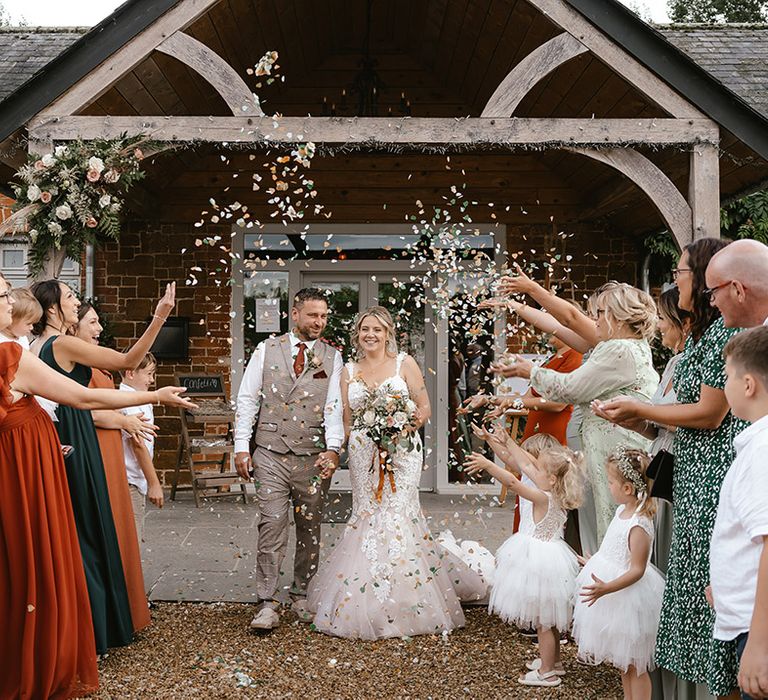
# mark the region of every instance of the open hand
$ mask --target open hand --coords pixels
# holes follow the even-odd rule
[[[462,406],[457,409],[457,414],[466,414],[484,406],[490,401],[490,397],[484,394],[477,394],[468,398],[463,402]]]
[[[508,305],[508,300],[502,297],[497,296],[487,299],[481,301],[477,306],[478,310],[482,310],[491,309],[495,310],[498,309],[507,309]]]
[[[158,426],[151,423],[144,416],[143,412],[124,416],[123,426],[123,430],[134,438],[152,440],[157,434]]]
[[[185,387],[166,386],[155,391],[158,402],[164,405],[182,408],[191,409],[197,408],[197,404],[186,398],[180,395],[186,391]]]
[[[514,355],[511,360],[504,362],[495,362],[490,365],[490,370],[495,374],[499,374],[507,378],[512,377],[519,377],[528,379],[534,366],[533,362],[519,355]]]
[[[159,301],[155,310],[155,315],[166,320],[173,310],[176,302],[175,296],[176,292],[176,282],[171,282],[166,285],[165,293]]]
[[[536,288],[537,283],[527,276],[518,263],[514,261],[513,265],[517,274],[514,276],[509,276],[501,278],[498,286],[498,290],[501,295],[520,294],[529,294]]]
[[[595,574],[592,574],[593,584],[584,586],[580,594],[582,601],[590,607],[601,597],[609,592],[607,584],[596,576]]]
[[[493,462],[492,462],[479,453],[473,452],[472,454],[465,458],[464,465],[465,470],[470,476],[486,470],[490,467],[494,466]]]

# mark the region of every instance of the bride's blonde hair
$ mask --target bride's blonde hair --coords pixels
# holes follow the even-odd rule
[[[351,333],[350,341],[358,359],[364,357],[364,352],[359,338],[361,325],[365,319],[371,317],[377,320],[384,328],[386,332],[386,337],[385,346],[386,352],[392,355],[397,355],[398,349],[395,334],[395,326],[390,312],[385,308],[381,306],[372,306],[358,313],[355,319],[353,329]]]

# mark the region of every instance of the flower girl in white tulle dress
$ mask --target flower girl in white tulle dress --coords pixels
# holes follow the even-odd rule
[[[577,556],[562,538],[568,510],[580,506],[583,490],[583,466],[580,456],[563,447],[542,450],[536,458],[501,435],[501,430],[495,432],[481,431],[495,452],[513,469],[521,471],[528,479],[522,480],[476,452],[466,459],[465,466],[470,474],[485,471],[518,495],[521,501],[520,530],[502,544],[496,555],[496,570],[488,611],[497,614],[505,621],[522,628],[536,627],[538,635],[540,658],[528,664],[529,671],[517,680],[522,685],[550,687],[560,685],[563,668],[560,659],[560,632],[569,629],[573,607],[573,595],[578,567]],[[506,442],[506,451],[499,449]]]
[[[621,670],[625,698],[631,700],[651,700],[651,681],[648,673],[652,665],[664,586],[664,578],[649,562],[654,535],[653,514],[655,507],[648,497],[649,487],[646,472],[649,462],[649,456],[641,450],[620,448],[609,458],[606,466],[610,491],[614,500],[619,506],[597,553],[588,560],[577,579],[578,593],[574,611],[573,636],[578,645],[578,655],[582,660],[597,664],[606,662]]]

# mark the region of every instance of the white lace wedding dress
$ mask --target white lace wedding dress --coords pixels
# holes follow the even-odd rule
[[[423,461],[423,450],[398,450],[393,457],[395,492],[386,478],[380,503],[376,497],[379,469],[371,470],[375,445],[363,432],[352,430],[349,441],[349,466],[353,500],[352,514],[341,538],[310,583],[307,604],[315,614],[314,623],[316,630],[335,636],[371,640],[390,637],[401,637],[447,632],[464,624],[461,602],[479,600],[486,596],[487,585],[483,578],[433,539],[421,510],[418,490]],[[354,363],[347,365],[351,380],[348,395],[352,411],[359,407],[369,389],[356,375]],[[405,354],[397,357],[396,373],[380,385],[389,392],[408,395],[408,386],[399,371]]]

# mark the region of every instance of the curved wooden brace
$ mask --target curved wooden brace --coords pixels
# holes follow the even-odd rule
[[[566,148],[571,152],[583,155],[608,165],[622,173],[639,187],[649,198],[654,207],[659,211],[669,230],[674,236],[681,249],[693,241],[692,210],[685,198],[664,172],[651,161],[636,150],[629,148],[612,148],[604,149],[582,148]]]
[[[155,48],[156,50],[176,58],[209,82],[224,100],[235,116],[251,115],[264,116],[258,100],[241,77],[237,73],[225,60],[206,45],[181,31],[176,31]]]
[[[535,49],[518,63],[502,81],[487,103],[481,116],[495,118],[510,117],[524,97],[537,83],[562,64],[587,51],[586,47],[572,35],[565,32],[556,36]]]

